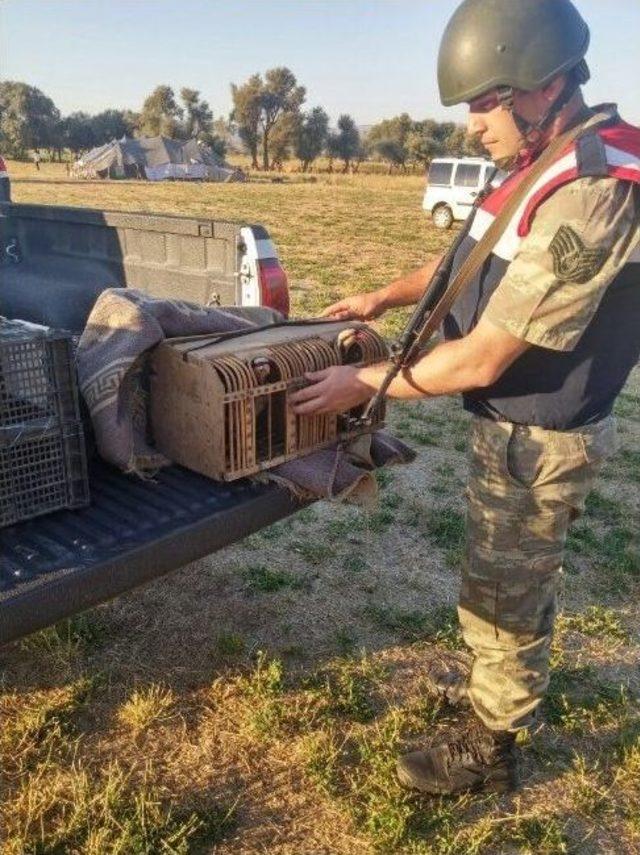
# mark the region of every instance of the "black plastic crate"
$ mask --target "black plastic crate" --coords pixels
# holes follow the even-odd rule
[[[60,509],[81,507],[88,504],[89,494],[85,445],[79,410],[77,385],[73,363],[72,339],[69,334],[36,325],[0,318],[0,527]]]

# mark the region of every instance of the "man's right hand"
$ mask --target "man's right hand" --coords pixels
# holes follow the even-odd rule
[[[365,321],[372,320],[383,314],[387,307],[383,298],[376,291],[345,298],[329,306],[321,313],[321,317],[326,317],[332,320],[354,320]]]

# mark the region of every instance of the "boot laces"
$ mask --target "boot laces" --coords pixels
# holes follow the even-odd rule
[[[460,764],[465,765],[470,761],[482,765],[486,765],[490,761],[489,752],[486,751],[486,745],[482,745],[482,741],[477,738],[467,736],[453,740],[447,744],[447,758],[449,767]]]

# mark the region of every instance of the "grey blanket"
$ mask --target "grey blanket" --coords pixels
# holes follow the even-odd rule
[[[146,396],[145,357],[153,347],[165,338],[231,331],[277,321],[282,316],[270,309],[209,308],[182,301],[156,299],[134,289],[108,289],[101,294],[90,315],[77,349],[77,365],[80,388],[91,414],[98,451],[103,458],[123,470],[147,477],[170,462],[150,445],[148,438]],[[413,453],[403,442],[377,431],[373,436],[361,437],[348,447],[339,447],[314,453],[269,470],[267,477],[280,482],[300,497],[349,498],[356,501],[365,501],[375,494],[375,482],[369,469],[392,462],[406,462],[413,459]]]

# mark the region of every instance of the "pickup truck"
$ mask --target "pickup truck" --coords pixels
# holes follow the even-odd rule
[[[0,529],[0,644],[9,642],[94,605],[232,543],[302,507],[284,488],[244,480],[221,484],[177,466],[165,467],[152,482],[123,474],[89,454],[91,505],[83,510],[61,511]],[[207,305],[264,305],[288,312],[288,283],[271,239],[262,226],[208,219],[12,203],[8,178],[3,170],[0,207],[0,315],[81,333],[95,300],[105,287],[136,287],[158,297],[178,297]]]

